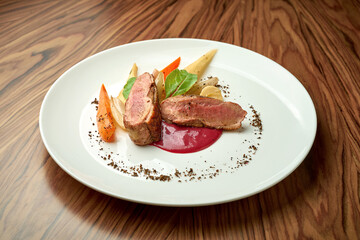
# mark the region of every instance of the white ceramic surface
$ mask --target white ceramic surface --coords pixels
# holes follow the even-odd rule
[[[310,150],[315,137],[317,123],[314,105],[306,90],[297,79],[281,66],[269,59],[252,51],[232,45],[213,41],[194,39],[160,39],[133,43],[120,46],[101,52],[82,61],[65,72],[52,86],[44,98],[39,117],[41,135],[47,150],[60,167],[77,180],[94,189],[112,196],[131,201],[149,204],[169,206],[197,206],[221,203],[243,198],[265,190],[282,180],[298,167]],[[99,147],[94,140],[88,137],[88,132],[96,129],[92,124],[96,113],[91,102],[99,93],[100,85],[104,83],[110,95],[116,96],[124,84],[132,64],[136,62],[139,67],[139,73],[150,72],[155,68],[161,69],[180,55],[182,59],[180,68],[184,67],[209,50],[217,47],[218,51],[204,76],[218,76],[221,84],[229,86],[229,97],[225,100],[239,103],[249,113],[241,131],[225,132],[215,144],[205,150],[191,154],[175,154],[164,151],[152,146],[141,147],[135,146],[124,131],[117,131],[117,142],[103,145],[107,152],[113,151],[117,162],[123,160],[129,165],[141,165],[156,169],[165,174],[171,173],[176,169],[183,171],[193,168],[198,175],[209,176],[210,171],[220,170],[216,177],[190,181],[189,178],[174,178],[168,182],[155,181],[147,179],[143,176],[133,177],[113,169],[99,155]],[[256,129],[250,125],[252,115],[250,105],[254,107],[260,114],[263,125],[263,131],[260,139]],[[245,166],[234,168],[236,159],[242,159],[243,153],[251,156],[252,160]],[[257,153],[249,152],[249,145],[257,146]]]

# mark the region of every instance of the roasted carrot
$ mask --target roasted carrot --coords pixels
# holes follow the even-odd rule
[[[162,70],[160,71],[164,73],[164,79],[166,79],[167,75],[173,71],[173,70],[177,69],[180,63],[181,58],[179,56],[178,58],[167,66]]]
[[[97,116],[97,123],[98,131],[102,139],[106,142],[110,142],[114,140],[114,135],[116,127],[114,121],[114,119],[111,111],[110,100],[106,90],[104,84],[102,84],[100,92],[98,107]]]

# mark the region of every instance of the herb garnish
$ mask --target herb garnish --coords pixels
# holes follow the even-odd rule
[[[131,77],[133,78],[129,78],[127,81],[127,82],[124,87],[123,91],[123,95],[125,99],[127,99],[129,95],[131,89],[136,79],[136,77]]]
[[[165,84],[165,88],[166,98],[170,97],[171,96],[175,96],[180,95],[185,93],[196,83],[197,79],[197,75],[189,73],[185,70],[182,70],[176,69],[170,73],[166,78]]]

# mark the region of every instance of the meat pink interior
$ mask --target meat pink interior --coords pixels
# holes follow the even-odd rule
[[[133,88],[130,94],[135,95],[134,97],[129,97],[127,102],[128,106],[131,110],[129,113],[129,120],[135,123],[139,122],[144,121],[149,114],[152,110],[153,106],[152,105],[152,100],[148,97],[147,96],[150,88],[151,82],[149,81],[141,81],[145,78],[140,77],[140,78],[136,80],[133,86]],[[147,97],[142,97],[145,96]]]

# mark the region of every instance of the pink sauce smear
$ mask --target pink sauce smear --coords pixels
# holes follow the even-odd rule
[[[218,140],[222,134],[222,130],[206,128],[189,127],[183,126],[179,126],[174,124],[170,124],[163,121],[162,124],[162,138],[160,141],[150,144],[166,151],[174,153],[191,153],[195,152],[200,151],[210,146]]]

